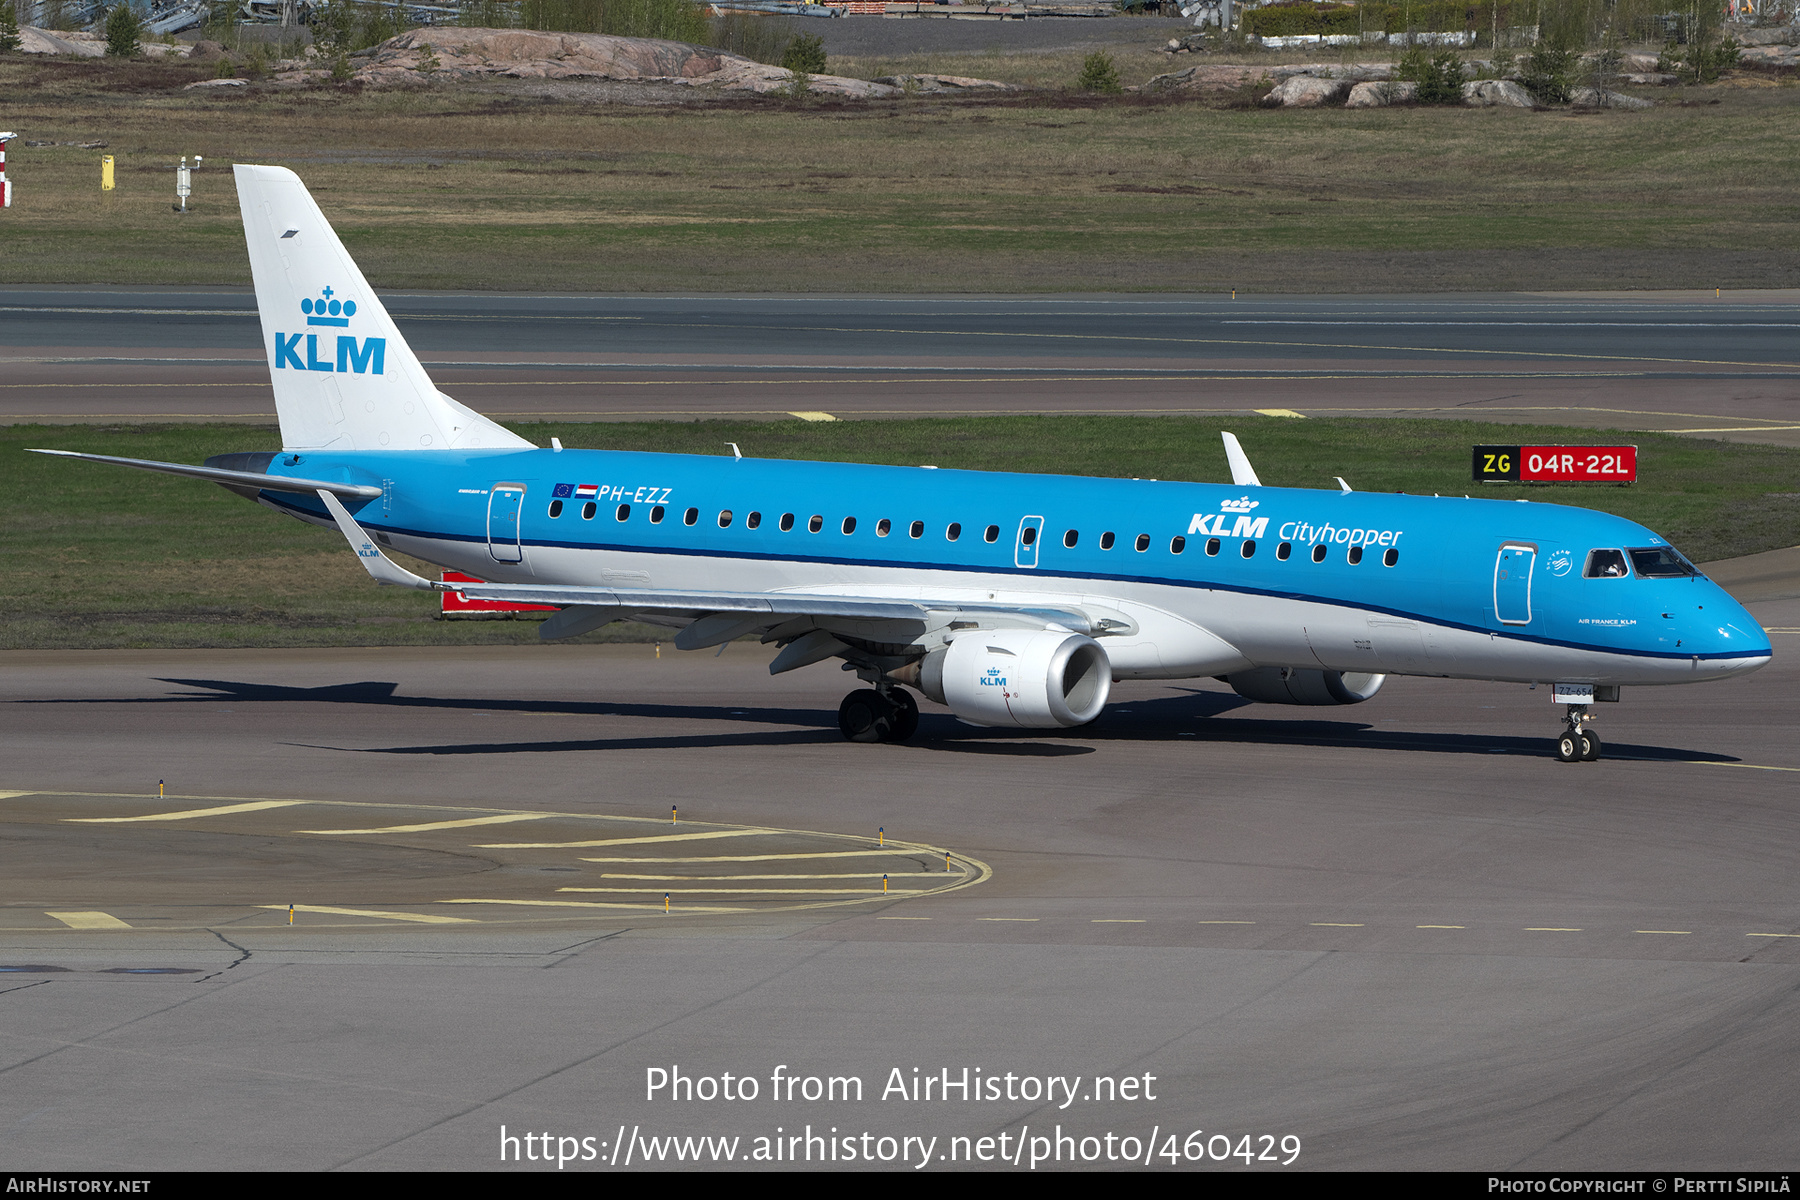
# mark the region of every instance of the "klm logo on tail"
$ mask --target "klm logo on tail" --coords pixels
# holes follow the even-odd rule
[[[343,334],[336,336],[335,361],[320,358],[319,334],[275,332],[274,368],[346,373],[384,375],[386,338],[370,337],[359,341],[354,335]],[[334,299],[332,288],[326,286],[320,299],[302,299],[300,306],[308,326],[347,328],[357,309],[356,301]],[[300,347],[302,337],[305,341],[304,360]]]

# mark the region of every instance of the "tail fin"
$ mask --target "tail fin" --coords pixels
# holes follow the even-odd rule
[[[296,174],[278,166],[236,165],[234,170],[284,447],[288,449],[389,450],[532,448],[532,444],[438,391]]]

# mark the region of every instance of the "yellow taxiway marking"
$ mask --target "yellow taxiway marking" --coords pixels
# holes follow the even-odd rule
[[[612,893],[641,894],[662,890],[683,894],[720,893],[739,895],[835,895],[839,894],[854,895],[916,895],[937,890],[932,888],[894,888],[887,890],[876,888],[720,888],[694,887],[661,888],[651,886],[633,888],[573,887],[557,888],[558,893]]]
[[[1691,762],[1702,765],[1709,765],[1784,772],[1800,772],[1800,767],[1789,767],[1744,763],[1719,762],[1707,760],[1688,760]]]
[[[1800,429],[1798,425],[1768,425],[1766,426],[1675,429],[1660,431],[1675,434],[1692,434],[1738,432],[1755,432]]]
[[[98,911],[71,911],[69,912],[46,912],[46,915],[74,929],[128,929],[132,928],[129,924],[107,913]]]
[[[839,420],[834,415],[823,411],[791,411],[788,415],[810,422],[833,422]]]
[[[1780,938],[1800,938],[1800,934],[1790,933],[1749,933],[1744,936],[1757,937]]]
[[[1304,419],[1304,415],[1294,410],[1282,408],[1254,409],[1257,414],[1273,417],[1288,418],[1299,418]]]
[[[1577,928],[1554,927],[1527,927],[1522,931],[1533,932],[1579,932],[1584,930]]]
[[[1457,925],[1418,925],[1416,929],[1465,929],[1465,926]]]
[[[506,905],[517,906],[646,911],[663,912],[661,904],[627,904],[623,903],[512,899],[460,898],[438,901],[447,904]],[[738,907],[700,907],[683,905],[681,911],[688,912],[736,913],[754,911]]]
[[[753,880],[876,879],[893,876],[883,873],[869,873],[722,875],[650,875],[602,873],[604,879],[688,882],[707,882]],[[904,878],[913,878],[913,873],[907,873]]]
[[[996,917],[995,917],[983,917],[977,919],[982,921],[1003,922],[1023,922],[1028,923],[1040,920],[1039,918]]]
[[[8,799],[37,794],[29,791],[0,790],[0,800]]]
[[[381,910],[370,910],[339,907],[307,905],[294,905],[290,908],[295,912],[380,918],[408,922],[437,924],[442,923],[477,923],[472,919]],[[286,905],[262,905],[261,908],[287,911],[290,907]]]
[[[65,821],[76,823],[133,823],[183,820],[215,816],[220,816],[292,806],[306,803],[305,801],[285,800],[273,800],[237,804],[201,809],[196,809],[128,817],[94,818],[64,818]]]
[[[908,852],[903,849],[866,849],[823,852],[811,852],[733,856],[690,857],[582,857],[580,861],[596,863],[656,864],[691,863],[739,863],[862,856],[903,856]]]
[[[1364,927],[1363,923],[1343,923],[1321,922],[1314,922],[1310,925],[1317,927]]]
[[[567,842],[537,843],[485,844],[474,847],[485,849],[542,849],[597,848],[621,845],[657,843],[779,834],[792,831],[758,828],[747,828],[704,832]]]
[[[1634,933],[1641,934],[1689,935],[1692,931],[1660,930],[1638,930]]]
[[[556,815],[547,813],[509,814],[467,819],[360,829],[321,829],[292,831],[298,834],[329,835],[382,834],[421,832],[455,828],[501,824],[543,819]]]

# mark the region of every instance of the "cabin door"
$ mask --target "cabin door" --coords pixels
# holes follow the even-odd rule
[[[1534,545],[1522,543],[1506,543],[1499,550],[1494,573],[1494,609],[1498,623],[1519,626],[1528,625],[1532,619],[1532,591],[1537,549]]]
[[[496,561],[503,563],[519,563],[522,559],[520,536],[520,515],[525,489],[524,485],[509,483],[497,483],[491,488],[488,512],[488,539],[491,557]]]
[[[1015,545],[1015,565],[1022,568],[1032,569],[1038,566],[1039,546],[1044,520],[1043,516],[1026,516],[1022,520],[1017,533]]]

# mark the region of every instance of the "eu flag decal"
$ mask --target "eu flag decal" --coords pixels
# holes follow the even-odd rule
[[[554,498],[567,498],[573,495],[574,485],[570,483],[559,483],[554,486],[552,494]]]

